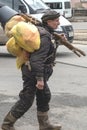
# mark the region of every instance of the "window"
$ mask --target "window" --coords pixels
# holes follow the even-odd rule
[[[45,3],[52,9],[62,9],[62,2],[57,2],[59,3]]]
[[[14,0],[14,11],[15,9],[18,13],[19,11],[19,6],[23,7],[21,6],[23,5],[20,0]]]
[[[70,9],[71,7],[70,2],[64,2],[65,8],[66,9]]]
[[[46,4],[45,5],[43,1],[39,0],[34,0],[36,1],[32,0],[26,0],[24,1],[28,4],[26,5],[32,6],[30,7],[34,9],[33,10],[45,9],[49,9],[47,5]]]
[[[14,10],[19,11],[19,5],[21,5],[23,4],[19,1],[21,0],[0,0],[0,2],[1,2],[10,7],[11,8],[16,9]]]
[[[0,0],[0,2],[12,8],[12,0]]]

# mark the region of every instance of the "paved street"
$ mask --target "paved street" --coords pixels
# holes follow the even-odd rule
[[[87,80],[87,71],[86,73],[87,67],[87,58],[85,57],[78,58],[80,57],[78,57],[66,48],[63,46],[58,47],[58,52],[56,62],[56,66],[55,66],[53,75],[50,80],[49,83],[50,88],[52,93],[52,97],[50,105],[51,107],[49,114],[51,121],[57,124],[58,122],[62,124],[62,130],[87,130]],[[0,124],[1,124],[4,117],[11,107],[17,100],[19,91],[22,89],[22,85],[21,74],[20,70],[17,70],[15,62],[15,57],[11,57],[7,51],[5,46],[1,46],[3,47],[0,47]],[[38,125],[36,111],[36,105],[35,101],[31,109],[20,119],[18,121],[15,125],[16,126],[16,130],[27,130],[25,129],[34,130],[38,130]],[[77,30],[82,31],[86,24],[80,23],[80,27],[78,23],[73,23],[73,27],[76,28],[75,33],[75,38],[79,38],[81,37],[79,36],[83,36],[81,38],[86,38],[86,33],[82,33],[82,35],[80,35],[77,31],[76,33]],[[80,41],[74,40],[74,42],[73,42],[75,46],[80,48],[86,52],[87,52],[87,46],[86,39],[84,43],[84,41]]]
[[[49,114],[51,122],[54,123],[60,123],[62,126],[62,130],[87,130],[87,56],[85,57],[78,57],[66,48],[64,46],[60,46],[58,49],[57,57],[56,61],[56,65],[54,68],[54,72],[52,76],[49,81],[49,85],[52,93],[52,98],[50,104],[50,110]],[[0,47],[0,126],[2,122],[4,118],[4,117],[13,105],[18,99],[18,95],[23,86],[22,87],[21,71],[17,70],[16,66],[15,57],[12,57],[7,51],[5,46],[1,46],[3,47]],[[17,121],[15,125],[16,129],[17,130],[39,130],[38,125],[36,111],[36,101],[34,101],[34,103],[30,110],[26,112],[24,116]],[[73,26],[75,30],[75,35],[73,43],[76,47],[78,47],[83,50],[87,53],[87,32],[80,32],[80,31],[85,30],[87,30],[87,21],[86,23],[82,22],[76,23],[72,22]],[[4,40],[7,41],[7,38],[3,37],[3,34],[0,34],[0,41],[3,42]],[[79,32],[76,32],[77,29]]]
[[[87,130],[87,82],[87,71],[86,73],[87,67],[87,58],[82,56],[81,58],[78,57],[66,48],[63,46],[58,47],[58,52],[56,61],[57,63],[54,69],[54,73],[49,82],[49,84],[52,94],[52,98],[50,104],[51,108],[49,114],[50,117],[52,122],[57,123],[61,123],[63,127],[62,130]],[[2,122],[3,118],[11,107],[15,102],[18,98],[18,94],[22,87],[21,73],[20,70],[17,70],[14,57],[1,56],[0,59],[0,125]],[[34,130],[38,130],[38,126],[36,114],[36,104],[35,101],[31,109],[20,119],[18,121],[15,125],[17,130],[27,130],[25,129]],[[86,52],[87,52],[87,48],[86,45],[76,45],[74,46],[78,47]]]

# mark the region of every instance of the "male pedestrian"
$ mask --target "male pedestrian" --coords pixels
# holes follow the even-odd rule
[[[61,129],[61,125],[59,123],[57,126],[50,124],[48,116],[49,107],[49,103],[51,98],[51,94],[50,89],[47,82],[52,74],[53,73],[53,69],[56,53],[57,46],[58,46],[52,34],[53,34],[54,29],[56,29],[60,23],[59,22],[59,18],[60,14],[55,11],[47,11],[42,17],[42,26],[37,26],[38,29],[40,33],[40,40],[41,38],[40,48],[29,55],[30,70],[29,67],[27,64],[23,64],[21,67],[23,83],[23,88],[20,92],[19,95],[19,99],[10,110],[3,120],[2,127],[1,125],[2,130],[13,130],[15,122],[27,112],[32,105],[35,97],[36,96],[37,113],[37,117],[39,125],[39,130],[59,130]],[[4,10],[10,14],[5,17],[5,21],[4,19],[1,20],[3,27],[4,27],[9,18],[17,14],[14,10],[10,12],[8,12],[7,8],[6,8],[2,6],[0,9],[2,11],[2,15]]]

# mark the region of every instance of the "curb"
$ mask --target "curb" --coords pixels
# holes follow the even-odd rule
[[[87,30],[75,30],[74,33],[74,39],[73,43],[78,44],[87,45]]]
[[[78,30],[74,30],[74,33],[87,33],[87,29],[76,29]]]
[[[83,45],[87,45],[87,41],[84,41],[74,40],[72,44],[78,44]]]
[[[84,16],[74,16],[68,19],[70,22],[87,22],[87,18]]]

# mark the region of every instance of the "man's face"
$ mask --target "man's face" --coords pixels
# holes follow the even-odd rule
[[[48,26],[49,26],[54,29],[58,29],[57,28],[60,23],[59,20],[59,18],[52,20],[48,20],[47,22]]]

